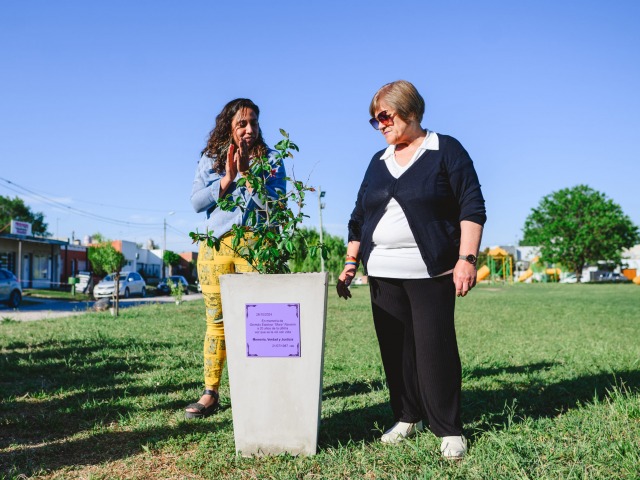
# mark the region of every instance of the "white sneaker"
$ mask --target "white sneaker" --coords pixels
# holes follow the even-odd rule
[[[383,434],[381,438],[382,443],[389,444],[397,444],[409,437],[414,436],[418,432],[423,430],[423,422],[420,421],[416,423],[398,422],[390,429]]]
[[[444,458],[457,460],[458,459],[462,459],[465,455],[467,451],[467,442],[465,437],[461,435],[462,436],[449,436],[443,437],[440,450]]]

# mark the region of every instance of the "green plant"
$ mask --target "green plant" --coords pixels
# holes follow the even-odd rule
[[[319,233],[316,228],[302,227],[300,230],[301,235],[297,238],[296,252],[291,258],[289,263],[293,272],[317,272],[321,271],[321,262],[318,256],[313,257],[309,255],[307,245],[319,244]],[[323,231],[323,248],[325,269],[330,275],[330,281],[333,282],[339,275],[344,267],[344,260],[346,253],[346,246],[343,238]]]
[[[177,281],[174,282],[171,278],[167,278],[167,283],[170,289],[170,292],[174,299],[175,299],[176,303],[180,303],[182,301],[183,291],[183,287],[181,283]]]
[[[302,212],[306,192],[316,190],[291,177],[285,177],[291,186],[290,190],[278,191],[275,198],[270,197],[267,188],[267,182],[286,158],[293,158],[292,150],[299,151],[298,146],[291,141],[287,132],[280,128],[283,138],[275,146],[275,169],[267,155],[253,160],[246,175],[237,182],[238,187],[247,186],[253,189],[265,207],[252,210],[249,214],[246,225],[232,225],[231,246],[237,254],[246,260],[260,273],[290,273],[288,261],[303,244],[311,256],[315,256],[320,249],[322,255],[327,255],[320,244],[309,245],[298,229],[305,216]],[[203,233],[189,232],[193,242],[206,241],[210,248],[220,249],[222,236],[216,236],[216,232],[209,231]],[[230,211],[238,207],[244,213],[248,207],[242,197],[234,200],[228,195],[218,200],[217,206],[224,211]],[[242,241],[248,237],[248,241]]]
[[[109,242],[105,242],[96,247],[89,247],[88,252],[88,257],[95,273],[101,275],[113,273],[115,284],[114,294],[115,304],[115,315],[119,316],[119,300],[120,278],[120,269],[126,264],[126,260],[122,252],[118,251]]]
[[[109,243],[106,242],[94,247],[89,247],[88,252],[88,258],[92,266],[94,272],[98,275],[104,275],[114,273],[119,275],[120,269],[126,264],[126,260],[123,254],[117,250]]]
[[[7,233],[7,229],[12,220],[17,220],[30,223],[32,224],[32,231],[33,235],[47,237],[52,236],[48,231],[48,226],[44,219],[44,214],[41,212],[35,212],[19,197],[12,198],[3,196],[0,196],[0,231]]]
[[[165,264],[165,265],[176,266],[180,263],[181,257],[176,253],[170,250],[165,250],[163,254],[163,260]]]

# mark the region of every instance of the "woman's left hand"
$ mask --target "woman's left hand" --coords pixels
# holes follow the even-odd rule
[[[250,147],[246,141],[247,140],[242,140],[235,154],[234,159],[238,171],[242,174],[246,172],[249,168],[250,164],[250,156],[249,158],[250,151]]]
[[[465,260],[458,260],[453,272],[453,279],[456,290],[456,295],[464,297],[475,286],[477,275],[476,267],[467,261]]]

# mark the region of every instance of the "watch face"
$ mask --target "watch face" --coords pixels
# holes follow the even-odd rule
[[[468,254],[470,255],[467,255],[466,260],[470,263],[474,265],[476,264],[477,260],[476,256],[472,254]]]

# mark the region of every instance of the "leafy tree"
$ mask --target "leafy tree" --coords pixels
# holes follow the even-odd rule
[[[305,204],[305,194],[315,190],[292,177],[284,177],[290,186],[290,190],[278,188],[273,199],[267,187],[268,179],[275,175],[285,159],[293,157],[292,151],[299,151],[298,146],[291,141],[287,132],[279,129],[283,138],[275,146],[275,169],[268,156],[253,159],[244,177],[238,180],[237,186],[250,186],[262,207],[249,210],[246,225],[233,224],[231,231],[231,247],[238,255],[246,260],[259,273],[290,273],[289,259],[296,255],[295,249],[300,243],[300,224],[305,216],[302,211]],[[248,208],[247,202],[241,198],[234,199],[231,194],[217,201],[217,207],[224,211],[233,211],[237,209],[245,213]],[[223,238],[216,236],[216,232],[209,231],[203,233],[190,232],[190,236],[194,242],[206,241],[209,248],[219,249]],[[319,245],[307,245],[307,255],[315,256],[319,249]],[[250,242],[242,242],[248,233],[252,237]]]
[[[561,189],[542,198],[538,207],[533,209],[525,221],[522,245],[539,245],[542,259],[546,262],[559,263],[574,271],[579,281],[583,269],[587,264],[599,261],[608,261],[620,264],[622,249],[631,247],[640,240],[638,229],[623,212],[620,206],[600,192],[594,190],[586,185],[579,185],[572,188]]]
[[[321,262],[319,256],[313,256],[309,254],[309,245],[318,245],[320,240],[318,230],[304,227],[300,229],[300,236],[295,240],[297,244],[295,250],[296,253],[290,258],[290,267],[292,272],[319,272],[321,269]],[[332,278],[337,278],[344,268],[344,264],[346,252],[346,246],[344,241],[341,237],[328,234],[323,231],[323,247],[322,251],[325,259],[325,270],[329,272]]]
[[[34,236],[40,236],[47,237],[52,235],[47,230],[48,226],[44,221],[44,214],[41,212],[33,212],[30,207],[26,205],[22,199],[18,197],[13,198],[0,196],[0,232],[10,232],[9,227],[11,220],[17,220],[30,223],[32,224],[32,232]]]
[[[99,232],[95,232],[95,233],[91,235],[91,241],[94,243],[103,244],[101,243],[109,242],[110,240],[106,238],[103,234]]]
[[[174,252],[169,250],[165,250],[163,254],[163,260],[166,265],[177,266],[180,262],[181,258],[180,255],[179,255]]]
[[[117,250],[109,243],[103,243],[98,246],[88,248],[88,258],[93,268],[93,271],[98,275],[104,275],[112,273],[119,273],[121,268],[126,264],[126,260],[123,254]]]
[[[119,295],[120,283],[119,281],[121,268],[126,264],[126,260],[123,254],[117,250],[109,243],[103,243],[95,247],[89,247],[88,252],[88,258],[93,268],[94,272],[98,275],[102,275],[114,273],[115,287],[115,303],[116,315],[119,315]]]

